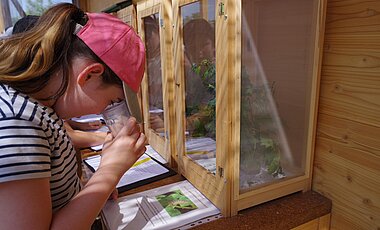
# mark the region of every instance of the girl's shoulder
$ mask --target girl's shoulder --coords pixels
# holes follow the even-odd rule
[[[36,100],[24,94],[19,92],[11,87],[3,83],[0,83],[0,107],[1,111],[0,115],[0,119],[7,119],[14,118],[23,120],[27,120],[40,125],[44,125],[47,121],[52,122],[60,120],[56,114],[52,109],[41,104]]]

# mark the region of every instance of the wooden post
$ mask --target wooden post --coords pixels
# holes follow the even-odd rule
[[[5,30],[3,16],[2,10],[0,10],[0,33],[1,33]],[[0,1],[0,6],[2,9],[2,1]]]
[[[3,30],[7,29],[7,28],[12,26],[11,15],[10,16],[9,0],[1,0],[1,6],[2,20]]]
[[[18,1],[19,0],[11,0],[14,6],[20,15],[21,17],[25,17],[26,16],[25,12],[22,7]]]

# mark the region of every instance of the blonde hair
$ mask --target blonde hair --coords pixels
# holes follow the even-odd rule
[[[28,94],[37,92],[44,88],[55,73],[61,73],[62,77],[62,82],[60,88],[55,94],[41,100],[55,99],[63,94],[67,87],[70,72],[71,60],[77,56],[94,60],[105,65],[106,69],[103,80],[108,83],[115,83],[121,86],[121,81],[80,39],[73,34],[77,23],[84,25],[86,22],[86,16],[83,11],[74,5],[69,3],[61,3],[49,9],[42,15],[33,28],[20,34],[16,34],[7,39],[3,40],[0,45],[0,81],[23,93]]]

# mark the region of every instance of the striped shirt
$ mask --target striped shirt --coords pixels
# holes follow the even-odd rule
[[[79,191],[81,187],[79,178],[77,175],[77,164],[75,154],[75,150],[69,138],[63,125],[63,122],[52,109],[42,105],[34,99],[16,91],[7,85],[0,83],[0,183],[10,181],[26,179],[43,178],[50,178],[50,188],[53,212],[67,204]]]

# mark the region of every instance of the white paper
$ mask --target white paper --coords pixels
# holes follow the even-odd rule
[[[166,164],[167,162],[160,154],[149,145],[146,145],[146,151],[145,153],[149,155],[151,157],[163,164]]]
[[[187,139],[186,142],[186,153],[190,155],[191,155],[192,152],[196,152],[200,151],[207,152],[209,153],[205,154],[203,158],[206,158],[215,157],[216,153],[216,141],[211,138],[205,138],[201,137],[203,138],[195,138]]]
[[[90,114],[88,115],[83,115],[85,116],[71,118],[71,120],[73,120],[79,122],[91,122],[103,119],[102,115],[98,114]]]
[[[169,172],[169,170],[155,161],[150,158],[147,154],[143,154],[136,162],[122,177],[117,185],[117,188],[150,178]],[[88,164],[96,171],[98,168],[100,163],[100,159],[101,159],[100,155],[96,155],[83,160]]]
[[[162,113],[165,111],[162,109],[153,109],[149,110],[149,113]]]
[[[120,198],[116,201],[108,200],[102,211],[102,215],[107,227],[111,230],[138,230],[142,229],[146,230],[150,229],[159,230],[177,229],[195,221],[220,214],[220,211],[202,194],[192,185],[187,181],[180,182],[164,186],[154,189]],[[172,210],[171,212],[167,210]]]
[[[207,137],[204,137],[200,138],[194,138],[186,140],[186,151],[187,157],[191,158],[192,160],[209,171],[215,175],[216,173],[216,144],[215,140],[212,139]]]

